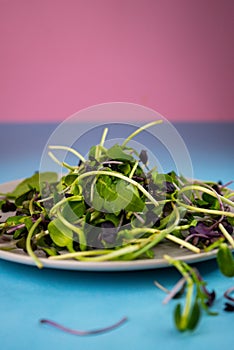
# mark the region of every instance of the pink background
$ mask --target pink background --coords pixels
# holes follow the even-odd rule
[[[183,120],[217,121],[234,120],[233,104],[234,98],[234,36],[234,0],[228,0],[4,0],[0,0],[0,122],[23,121],[60,121],[81,109],[99,103],[115,101],[123,101],[141,104],[154,109],[172,121]]]

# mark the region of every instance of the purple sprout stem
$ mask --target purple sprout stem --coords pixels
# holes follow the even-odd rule
[[[225,188],[231,185],[234,181],[230,181],[225,184],[220,186],[221,188]]]
[[[25,225],[24,223],[20,224],[19,224],[11,228],[6,231],[7,234],[10,234],[16,231],[17,230],[22,228],[26,226]],[[32,219],[33,224],[36,220],[32,218]],[[43,219],[43,215],[41,215],[42,217]]]
[[[234,286],[232,287],[231,287],[227,290],[225,291],[224,296],[225,298],[233,302],[234,302],[234,297],[231,297],[230,295],[233,291],[234,293]]]
[[[20,224],[11,228],[8,230],[7,229],[7,234],[10,234],[14,232],[18,229],[20,229],[26,226],[25,225],[23,222],[22,224]]]
[[[185,283],[187,278],[186,277],[182,277],[175,285],[165,298],[163,301],[163,304],[167,304],[180,290],[184,285]]]
[[[189,241],[191,239],[195,237],[206,238],[204,239],[209,239],[209,236],[205,234],[198,233],[194,233],[189,235],[185,238],[185,241]]]
[[[45,324],[47,324],[65,332],[74,335],[81,336],[94,335],[104,333],[112,330],[118,327],[127,321],[127,317],[123,317],[120,321],[116,322],[116,323],[106,327],[98,329],[84,331],[80,330],[75,330],[64,326],[58,323],[51,320],[46,319],[42,319],[41,318],[40,323]]]

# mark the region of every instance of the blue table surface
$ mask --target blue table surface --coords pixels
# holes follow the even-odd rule
[[[209,290],[216,289],[217,298],[213,309],[219,312],[219,316],[209,316],[204,314],[196,331],[188,333],[179,333],[175,328],[173,322],[173,310],[177,302],[174,300],[166,305],[161,304],[165,294],[154,286],[155,279],[170,289],[179,278],[179,274],[172,268],[139,271],[109,272],[83,272],[46,269],[38,270],[37,268],[0,260],[0,329],[1,349],[6,350],[22,349],[26,350],[57,349],[103,349],[149,349],[178,349],[184,347],[188,350],[197,349],[217,349],[230,347],[233,342],[233,313],[223,312],[224,301],[223,292],[233,285],[233,279],[221,276],[215,260],[195,264],[207,282]],[[234,123],[229,123],[177,123],[175,126],[185,142],[190,153],[196,178],[227,182],[234,179]],[[1,162],[0,183],[28,176],[38,169],[42,152],[49,137],[56,127],[56,124],[0,124],[0,156]],[[120,320],[125,315],[129,321],[117,329],[105,334],[86,337],[80,337],[67,334],[39,323],[40,318],[51,319],[75,329],[91,329],[109,325]]]

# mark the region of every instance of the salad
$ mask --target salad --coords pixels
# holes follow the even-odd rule
[[[67,169],[67,173],[60,178],[53,172],[37,173],[21,182],[11,193],[1,193],[0,206],[1,211],[8,214],[8,219],[0,221],[0,249],[12,251],[18,249],[32,257],[38,267],[43,267],[40,257],[57,260],[72,259],[79,261],[96,262],[119,260],[152,259],[157,253],[156,244],[169,240],[195,253],[206,251],[221,247],[227,250],[234,247],[233,231],[234,223],[234,193],[227,186],[220,183],[189,180],[174,171],[167,173],[160,173],[156,167],[149,168],[147,152],[143,149],[139,153],[127,144],[141,131],[163,121],[158,120],[147,124],[136,130],[126,138],[122,144],[115,144],[109,148],[103,146],[109,129],[105,128],[100,138],[100,143],[90,148],[87,159],[76,150],[65,146],[49,145],[49,156],[58,164]],[[77,165],[71,165],[60,161],[53,152],[61,149],[77,156]],[[233,265],[228,267],[234,270]]]

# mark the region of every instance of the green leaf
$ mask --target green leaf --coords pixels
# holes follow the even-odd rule
[[[89,211],[87,211],[85,215],[85,222],[88,223],[90,222],[91,216],[91,212]]]
[[[117,197],[116,186],[115,184],[109,176],[105,176],[105,175],[99,177],[96,184],[97,190],[101,197],[108,201],[112,201],[116,199]]]
[[[58,177],[56,173],[52,172],[45,172],[43,173],[36,173],[32,176],[26,179],[19,183],[13,191],[6,194],[7,198],[15,198],[20,196],[27,192],[31,189],[35,189],[38,193],[40,190],[40,183],[46,182],[48,183],[52,183],[56,182]]]
[[[174,172],[176,171],[171,171],[171,172],[166,175],[169,175],[170,177],[172,182],[173,182],[178,185],[178,177],[176,173]],[[183,181],[181,182],[185,182],[186,184],[187,179],[183,178],[183,176],[180,176],[180,179]]]
[[[127,202],[126,206],[123,207],[126,211],[139,212],[143,211],[145,205],[142,199],[140,198],[138,190],[134,185],[130,184],[127,184],[126,186],[126,182],[122,180],[119,180],[118,193],[119,197],[121,194],[121,198]]]
[[[143,200],[139,197],[139,194],[137,188],[131,184],[127,184],[126,181],[121,180],[117,180],[116,183],[116,190],[117,198],[113,201],[106,202],[104,203],[104,207],[106,210],[111,209],[111,212],[115,213],[120,211],[123,209],[127,211],[141,212],[144,208],[144,204]]]
[[[70,191],[73,195],[77,195],[81,194],[82,190],[80,185],[76,184],[73,184],[71,187]]]
[[[228,277],[233,277],[234,275],[234,259],[231,251],[226,243],[221,243],[217,254],[217,262],[220,270],[222,274]]]
[[[105,201],[105,199],[101,197],[99,193],[97,191],[96,186],[93,191],[93,199],[92,204],[93,208],[97,211],[102,211]],[[90,218],[90,216],[88,212],[88,215],[86,217],[86,221],[87,223]]]
[[[30,217],[29,217],[25,219],[24,222],[26,227],[28,231],[30,230],[33,224],[32,218]],[[36,233],[36,230],[35,231]]]
[[[97,147],[98,149],[99,147],[99,145],[95,145],[97,146],[92,146],[89,150],[89,154],[88,156],[89,160],[94,161],[92,160],[96,160]]]
[[[228,223],[232,225],[234,228],[234,217],[227,217],[227,219]]]
[[[33,224],[32,218],[30,217],[23,217],[21,221],[20,222],[25,224],[25,227],[17,229],[14,233],[13,236],[14,240],[15,239],[23,238],[28,233],[31,228]],[[36,234],[40,229],[38,226],[35,230],[34,234]]]
[[[217,199],[209,194],[207,193],[203,193],[202,195],[202,199],[206,202],[212,205]]]
[[[206,207],[210,204],[209,203],[201,199],[197,199],[195,202],[196,206],[199,207]]]
[[[51,256],[55,256],[58,255],[58,254],[55,248],[53,247],[42,247],[40,246],[41,249],[47,253],[47,255]]]
[[[51,238],[56,245],[60,247],[65,247],[70,244],[71,241],[73,237],[73,232],[69,229],[58,219],[55,219],[49,223],[48,226],[48,230]]]
[[[153,249],[150,249],[146,251],[145,254],[147,258],[151,259],[155,258],[155,251],[154,253]]]
[[[16,230],[13,235],[13,239],[17,240],[18,239],[25,237],[25,236],[27,233],[26,229],[25,228],[24,226],[23,228],[19,229]]]
[[[77,179],[78,175],[79,174],[69,174],[65,176],[64,175],[63,182],[64,182],[66,186],[68,186],[72,185],[73,182]]]
[[[86,210],[86,207],[83,200],[78,201],[76,200],[70,200],[69,202],[65,204],[62,213],[63,215],[68,221],[73,223],[77,221],[77,219],[81,218],[84,214]]]
[[[174,321],[176,326],[178,330],[183,331],[184,331],[184,328],[182,327],[182,323],[181,321],[182,319],[181,304],[177,304],[174,311]]]
[[[110,159],[124,161],[128,160],[129,161],[134,161],[134,157],[129,154],[125,151],[123,147],[118,144],[116,144],[111,147],[111,148],[106,151],[107,155]]]
[[[117,215],[110,213],[109,213],[105,215],[105,221],[110,221],[117,227],[119,224],[120,219],[119,218]]]
[[[172,182],[172,181],[171,177],[167,174],[157,173],[159,172],[156,171],[152,172],[152,177],[154,184],[158,185],[159,187],[163,186],[165,181]]]
[[[22,216],[18,215],[20,216],[11,216],[7,218],[6,222],[8,226],[16,226],[16,225],[24,223],[24,222],[27,218],[31,218],[28,216],[29,217]]]
[[[125,175],[126,176],[128,176],[129,175],[131,171],[131,167],[129,163],[125,163],[118,166],[119,171]]]
[[[112,213],[116,213],[121,211],[123,208],[127,211],[132,211],[139,212],[144,209],[144,201],[140,198],[138,190],[134,185],[130,184],[123,180],[116,179],[112,180],[109,176],[101,176],[98,180],[94,188],[93,193],[93,205],[96,210],[100,210],[105,209],[105,211]]]
[[[35,193],[35,190],[33,189],[31,189],[26,192],[25,192],[19,196],[17,197],[16,197],[15,201],[15,205],[18,207],[22,206],[23,203],[27,201],[30,201]]]
[[[199,305],[197,301],[195,301],[193,306],[190,312],[189,320],[188,321],[187,325],[187,329],[192,330],[194,330],[196,327],[198,323],[200,318],[200,314],[201,314]]]
[[[24,249],[26,249],[26,237],[24,236],[22,237],[18,240],[16,244],[17,248]],[[16,239],[20,238],[19,237],[19,236],[15,238]]]
[[[217,209],[217,211],[220,207],[220,205],[218,199],[214,197],[209,194],[205,193],[202,194],[202,199],[207,203],[208,203],[210,209]]]

